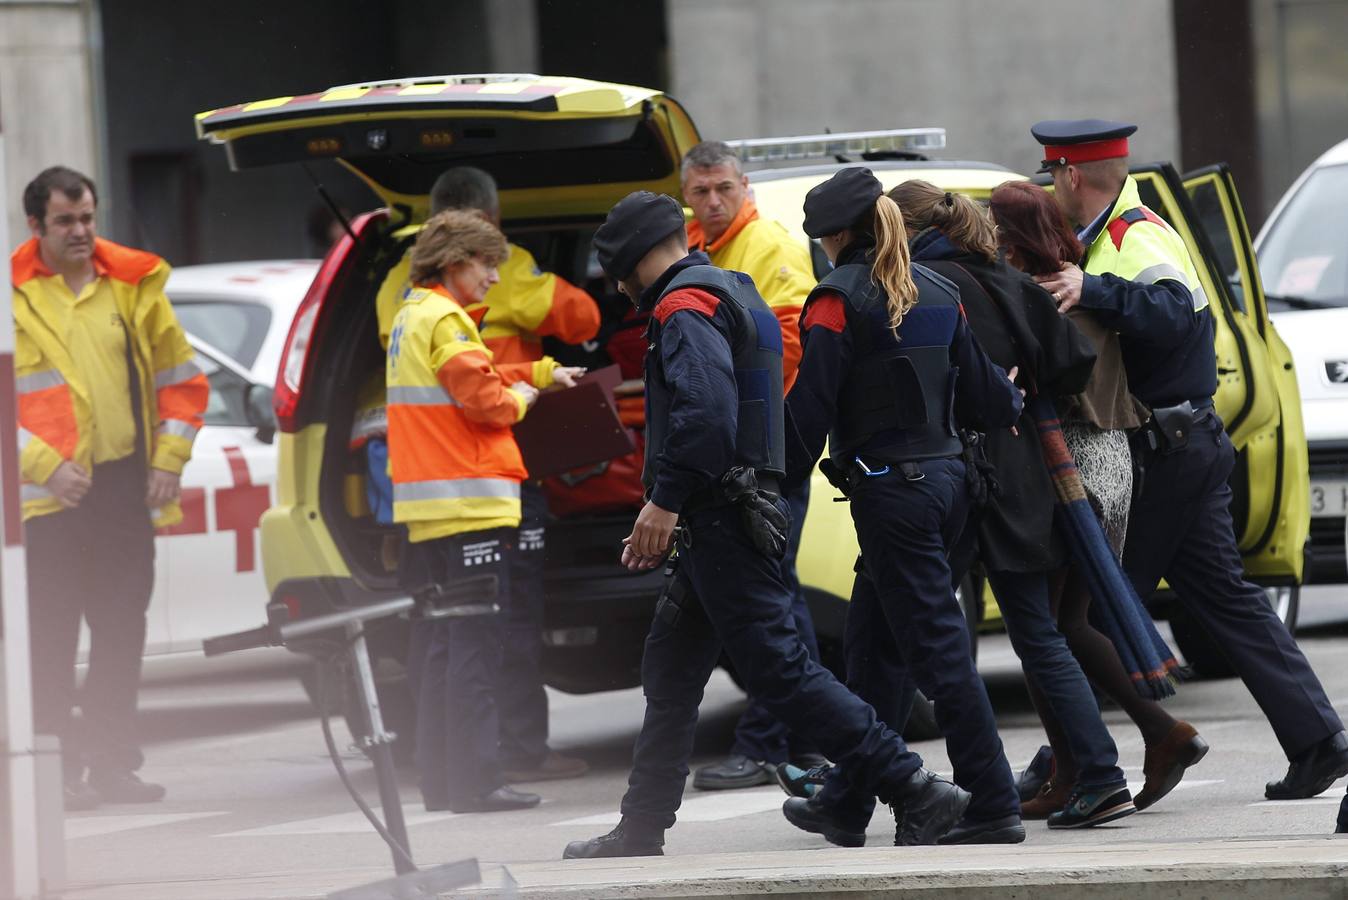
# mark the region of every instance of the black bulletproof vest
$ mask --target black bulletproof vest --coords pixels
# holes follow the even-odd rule
[[[846,263],[829,274],[810,295],[826,292],[841,294],[853,348],[853,363],[843,382],[834,428],[830,436],[830,455],[847,459],[859,454],[887,464],[960,455],[962,447],[955,425],[954,398],[958,369],[951,364],[949,342],[923,333],[937,331],[920,325],[913,313],[920,306],[944,305],[958,309],[958,291],[939,275],[914,266],[914,280],[918,288],[917,304],[900,325],[898,340],[890,329],[886,295],[872,279],[870,265]]]
[[[679,272],[662,292],[661,298],[675,291],[694,287],[717,296],[731,323],[731,350],[738,395],[734,464],[753,468],[759,472],[781,477],[785,470],[785,448],[783,403],[782,340],[779,321],[758,293],[750,276],[709,265],[693,265]],[[671,391],[662,376],[652,377],[658,370],[660,324],[654,316],[650,322],[646,388],[646,443],[643,481],[648,492],[655,480],[656,461],[662,449],[669,424]]]

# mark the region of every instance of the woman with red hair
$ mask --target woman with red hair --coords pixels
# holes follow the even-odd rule
[[[1105,329],[1089,312],[1077,306],[1066,314],[1097,348],[1097,361],[1084,392],[1060,401],[1062,434],[1115,557],[1122,555],[1134,479],[1127,433],[1141,426],[1147,412],[1129,393],[1118,333]],[[1070,573],[1057,601],[1056,616],[1071,650],[1092,682],[1125,710],[1141,732],[1145,745],[1144,786],[1133,801],[1138,809],[1146,809],[1175,787],[1187,768],[1200,760],[1208,747],[1190,723],[1174,719],[1157,701],[1142,696],[1133,684],[1114,644],[1087,619],[1092,593],[1077,573]],[[1058,272],[1065,262],[1080,260],[1083,249],[1056,202],[1043,188],[1028,182],[1007,182],[992,192],[989,207],[998,230],[998,241],[1007,262],[1030,275]],[[1061,728],[1032,684],[1031,692],[1053,749],[1054,771],[1039,793],[1040,805],[1052,808],[1067,799],[1077,772]]]

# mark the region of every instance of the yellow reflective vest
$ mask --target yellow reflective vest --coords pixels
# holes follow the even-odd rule
[[[1166,222],[1142,204],[1136,179],[1129,175],[1106,223],[1087,250],[1083,271],[1088,274],[1112,274],[1129,281],[1150,284],[1166,279],[1178,280],[1191,292],[1196,310],[1206,309],[1208,300],[1182,237]]]
[[[528,410],[524,396],[509,387],[520,380],[540,388],[550,386],[553,361],[495,366],[471,315],[444,287],[413,287],[405,293],[392,324],[386,364],[388,443],[394,520],[408,524],[411,541],[424,541],[464,532],[518,526],[521,516],[520,483],[528,476],[511,428]]]
[[[61,278],[42,263],[35,237],[19,247],[11,257],[16,348],[15,352],[23,510],[24,519],[60,511],[65,507],[43,486],[63,461],[73,461],[92,473],[92,392],[51,315],[53,280]],[[189,459],[209,396],[209,385],[163,291],[170,267],[156,255],[95,239],[94,264],[98,277],[108,279],[121,320],[125,323],[141,394],[142,430],[151,467],[179,474]],[[151,512],[156,528],[182,520],[177,501]]]

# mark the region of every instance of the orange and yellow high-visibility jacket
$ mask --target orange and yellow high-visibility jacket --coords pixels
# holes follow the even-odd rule
[[[43,486],[63,461],[70,460],[93,472],[91,390],[53,321],[51,291],[58,276],[41,261],[36,238],[28,240],[11,257],[16,348],[15,359],[24,519],[60,511],[64,506]],[[149,466],[179,474],[189,459],[208,399],[209,385],[163,291],[170,267],[156,255],[96,238],[93,262],[99,278],[107,278],[126,329],[140,389],[141,426],[146,439]],[[182,519],[177,502],[151,512],[156,526],[170,525]]]

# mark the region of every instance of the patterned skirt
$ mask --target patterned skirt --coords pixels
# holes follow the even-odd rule
[[[1091,505],[1101,523],[1108,542],[1116,557],[1121,558],[1126,537],[1132,493],[1133,469],[1127,433],[1121,430],[1102,430],[1089,423],[1078,421],[1063,421],[1062,427],[1063,438],[1074,459]]]

